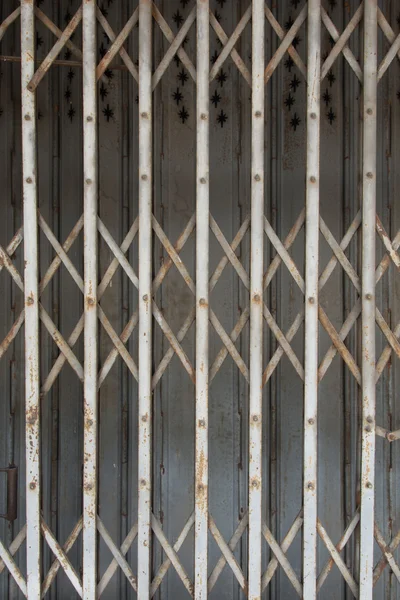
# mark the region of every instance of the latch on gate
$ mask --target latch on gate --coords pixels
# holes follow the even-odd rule
[[[6,468],[0,468],[0,473],[2,472],[7,474],[7,512],[3,514],[0,514],[0,517],[5,519],[9,521],[13,521],[17,519],[18,499],[18,467],[12,465]]]

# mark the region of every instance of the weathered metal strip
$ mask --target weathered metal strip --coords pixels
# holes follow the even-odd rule
[[[263,278],[264,216],[264,116],[265,100],[264,81],[265,21],[263,0],[253,0],[252,9],[252,88],[251,193],[251,243],[250,306],[250,381],[249,414],[249,531],[248,600],[259,600],[261,596],[261,583],[262,571],[261,562],[262,522],[262,394],[263,340]]]
[[[41,591],[41,542],[40,519],[40,415],[39,322],[38,250],[37,197],[37,172],[36,101],[35,94],[29,91],[27,86],[34,73],[35,41],[35,28],[34,5],[32,0],[24,0],[21,4],[21,75],[23,190],[24,226],[24,258],[25,262],[24,277],[25,319],[25,400],[26,422],[26,502],[27,536],[26,548],[27,552],[27,597],[31,600],[39,600]]]
[[[139,260],[140,268],[139,283],[139,387],[138,490],[138,597],[144,600],[149,600],[151,576],[150,566],[151,546],[151,488],[152,402],[151,380],[152,374],[152,117],[152,2],[148,0],[140,0],[139,7],[139,172]]]
[[[317,532],[317,416],[318,394],[318,287],[319,265],[319,207],[320,117],[321,5],[321,0],[309,0],[308,7],[307,112],[307,154],[306,177],[306,229],[305,252],[305,374],[304,397],[304,441],[303,474],[304,515],[303,536],[303,596],[309,600],[315,600],[316,594],[317,558],[316,554]]]
[[[366,600],[372,600],[373,592],[374,505],[375,471],[375,405],[376,399],[375,376],[375,283],[376,207],[376,160],[377,138],[377,37],[378,29],[377,0],[364,0],[364,69],[363,124],[363,157],[362,180],[363,199],[362,214],[362,311],[362,446],[361,469],[361,511],[360,534],[360,597]]]
[[[210,42],[209,25],[209,0],[197,0],[197,87],[196,124],[197,135],[196,142],[196,383],[195,460],[195,567],[194,596],[195,600],[206,600],[207,596],[208,561],[208,399],[209,377],[209,226],[209,46]]]
[[[97,447],[98,416],[97,405],[97,363],[98,341],[97,294],[97,198],[98,190],[97,155],[97,109],[96,86],[96,0],[88,0],[83,3],[83,144],[84,155],[83,159],[84,179],[84,458],[83,483],[83,600],[95,600],[97,584],[97,492],[98,480]]]

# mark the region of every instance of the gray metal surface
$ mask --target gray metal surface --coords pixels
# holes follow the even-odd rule
[[[210,1],[210,80],[207,107],[205,62],[196,60],[196,37],[201,34],[194,1],[160,0],[153,5],[153,95],[138,87],[139,49],[138,2],[98,2],[97,47],[97,122],[83,114],[83,72],[82,21],[49,69],[35,76],[36,111],[37,183],[40,315],[40,487],[32,489],[24,473],[38,454],[28,434],[32,424],[26,414],[25,357],[33,361],[24,337],[24,252],[33,278],[34,247],[23,233],[23,187],[31,186],[21,168],[28,149],[22,151],[20,15],[0,31],[0,178],[1,200],[0,241],[0,467],[18,466],[18,508],[16,521],[0,520],[0,598],[22,599],[26,585],[32,599],[41,595],[56,600],[83,598],[135,598],[138,579],[143,599],[206,598],[205,561],[208,574],[208,598],[229,600],[251,596],[272,599],[311,598],[400,598],[399,542],[400,420],[398,395],[400,226],[399,191],[400,133],[398,7],[395,2],[366,0],[370,22],[365,29],[361,2],[267,2],[265,27],[264,192],[264,315],[262,336],[250,332],[250,292],[256,285],[250,259],[252,198],[257,198],[252,141],[260,139],[259,117],[252,113],[252,61],[263,62],[252,53],[251,14],[263,3]],[[147,390],[138,336],[151,326],[137,320],[148,302],[136,287],[146,285],[150,259],[139,233],[139,204],[150,201],[145,188],[152,176],[152,242],[153,314],[151,344],[152,401],[143,395],[140,406],[152,406],[148,422],[140,410],[138,378]],[[81,6],[78,0],[41,1],[35,7],[36,70],[56,42],[57,27],[63,31]],[[196,396],[196,316],[205,306],[196,281],[209,259],[209,352],[198,342],[204,332],[197,326],[197,347],[210,369]],[[315,357],[305,362],[304,302],[319,314],[318,339],[307,337],[311,354],[318,348],[317,420],[309,413],[315,398],[304,394],[304,376],[313,379]],[[252,491],[250,519],[256,535],[248,548],[250,444],[255,423],[261,430],[261,522],[257,516],[258,496]],[[98,336],[86,322],[87,347],[84,351],[83,290],[91,276],[84,272],[84,255],[93,273],[98,255]],[[262,338],[262,422],[250,421],[250,377],[257,381],[257,365],[251,367],[250,350]],[[97,199],[83,190],[98,176],[98,250],[93,239],[84,252],[84,198],[93,207]],[[30,540],[42,522],[41,567],[27,583],[27,559],[38,560],[26,544],[27,498],[40,494],[40,514],[28,499]],[[315,248],[319,235],[319,296],[311,304],[303,285],[313,286],[313,273],[305,269],[307,243]],[[367,337],[363,332],[361,292],[366,316],[372,300],[379,311],[365,318],[375,330],[376,387],[373,382],[374,358],[361,353]],[[376,293],[368,298],[372,267],[361,257],[372,250],[361,231],[375,222]],[[305,229],[305,204],[319,182],[320,228]],[[375,67],[370,53],[376,12],[378,80],[376,107],[374,74],[366,97],[361,82]],[[98,342],[98,365],[86,379],[88,395],[84,406],[83,368],[93,336]],[[319,77],[306,66],[310,60],[322,64],[321,99],[307,97],[307,83]],[[147,140],[142,106],[152,101],[152,145],[141,158],[139,143]],[[199,231],[194,218],[210,200],[209,253],[203,218]],[[321,9],[321,43],[313,14],[313,36],[308,37],[308,8]],[[7,474],[0,471],[0,513],[7,513]],[[125,50],[104,54],[127,23]],[[20,5],[12,0],[0,4],[0,24]],[[85,134],[88,159],[99,160],[91,176],[82,162]],[[179,60],[166,54],[186,19],[188,29],[174,45]],[[83,486],[84,463],[89,475],[88,447],[95,487]],[[233,33],[234,49],[223,64],[222,48]],[[196,169],[207,169],[206,141],[209,134],[209,170],[204,184]],[[317,522],[313,502],[306,501],[306,526],[303,530],[303,500],[316,494]],[[376,149],[366,143],[365,131],[373,132],[376,117]],[[151,512],[139,515],[138,491],[151,469],[139,499]],[[312,462],[304,465],[306,428]],[[261,536],[261,583],[257,574],[259,532]],[[208,449],[208,477],[199,462]],[[350,34],[346,45],[335,43],[345,29]],[[90,2],[86,2],[86,25],[91,31]],[[88,543],[97,526],[97,551]],[[142,180],[139,162],[153,172]],[[84,63],[89,84],[95,65]],[[151,230],[147,211],[141,234]],[[304,582],[303,563],[314,581]],[[289,30],[284,53],[278,48]],[[203,528],[208,514],[208,545]],[[316,469],[315,481],[303,475]],[[97,408],[93,383],[99,384]],[[376,220],[372,210],[376,185]],[[361,391],[370,389],[367,405]],[[320,141],[320,156],[312,140]],[[196,110],[196,97],[205,109]]]

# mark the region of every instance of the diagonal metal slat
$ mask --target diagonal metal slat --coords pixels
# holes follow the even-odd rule
[[[333,40],[334,40],[335,44],[321,68],[321,81],[325,78],[340,53],[342,53],[350,66],[356,75],[362,85],[363,79],[363,75],[362,70],[358,62],[353,53],[348,46],[347,43],[351,35],[359,24],[363,15],[363,3],[361,3],[359,7],[347,25],[343,33],[339,35],[338,31],[324,8],[322,6],[321,11],[322,21]]]
[[[128,69],[136,81],[138,81],[138,72],[136,67],[130,58],[128,54],[122,47],[126,40],[138,21],[139,15],[139,11],[137,7],[125,25],[120,33],[116,36],[106,21],[101,20],[105,31],[112,43],[111,45],[97,67],[96,72],[97,81],[102,76],[118,53],[119,53]],[[102,17],[104,17],[101,12]]]

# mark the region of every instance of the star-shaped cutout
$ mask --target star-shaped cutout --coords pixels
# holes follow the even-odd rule
[[[66,99],[68,102],[70,99],[72,94],[71,90],[69,86],[68,85],[64,93],[65,100]]]
[[[336,120],[336,116],[332,108],[332,106],[327,114],[327,117],[331,125],[332,125],[335,120]]]
[[[43,43],[43,38],[40,36],[38,32],[36,32],[36,49],[37,49],[42,46],[44,42]]]
[[[217,121],[221,126],[222,129],[224,125],[228,119],[227,114],[221,108],[221,112],[220,112],[217,117]]]
[[[294,65],[294,62],[291,56],[290,56],[285,60],[284,64],[285,68],[290,72]]]
[[[99,92],[101,97],[102,101],[104,101],[108,94],[108,90],[106,86],[105,87],[104,82],[102,82]]]
[[[216,79],[218,79],[217,80],[221,87],[223,87],[224,84],[227,80],[227,74],[221,69]]]
[[[294,76],[290,83],[290,87],[295,93],[301,82],[300,81],[295,74]]]
[[[114,115],[114,111],[110,106],[108,103],[104,109],[102,110],[103,114],[108,122],[111,120],[109,119],[113,119]]]
[[[188,79],[188,76],[186,72],[182,69],[179,73],[178,75],[178,79],[181,83],[183,87],[184,86]]]
[[[214,16],[218,23],[220,23],[222,19],[222,15],[217,11],[215,11]]]
[[[108,79],[112,79],[114,77],[114,73],[113,73],[112,69],[108,68],[109,69],[106,69],[104,73],[105,75]]]
[[[172,94],[174,101],[177,103],[178,107],[180,103],[183,99],[183,95],[180,91],[179,86],[174,93]]]
[[[65,24],[68,24],[72,18],[72,16],[69,10],[67,10],[66,15],[65,13],[64,20]]]
[[[212,64],[215,64],[219,56],[219,54],[216,49],[215,51],[211,57],[210,61],[211,61]]]
[[[328,73],[327,78],[330,85],[332,87],[333,84],[336,80],[336,78],[332,70],[332,68]]]
[[[184,124],[189,117],[189,114],[183,105],[182,108],[178,113],[178,115],[182,122]]]
[[[180,4],[181,4],[184,9],[189,2],[189,0],[180,0]]]
[[[327,107],[331,101],[332,97],[332,95],[330,94],[328,89],[326,89],[326,90],[322,97],[326,105]]]
[[[66,60],[70,60],[72,55],[71,49],[67,48],[64,54],[65,61]]]
[[[72,82],[72,81],[75,76],[75,72],[70,68],[67,74],[67,77],[70,82]]]
[[[284,102],[285,105],[288,109],[290,111],[295,102],[295,98],[293,97],[291,93],[290,92]]]
[[[217,0],[217,2],[221,7],[222,8],[223,8],[226,1],[227,0]]]
[[[172,18],[178,28],[181,26],[184,20],[183,16],[180,13],[179,8],[174,14]]]
[[[216,90],[211,98],[211,102],[216,108],[221,100],[221,96],[218,93]]]
[[[173,59],[177,67],[179,68],[181,64],[181,61],[178,55],[176,54],[175,54]]]
[[[298,118],[297,113],[294,113],[294,115],[291,120],[290,123],[290,124],[294,131],[296,131],[297,127],[300,125],[301,121],[299,117]]]
[[[75,108],[71,107],[73,106],[71,105],[67,113],[69,120],[70,118],[71,123],[73,119],[76,113],[76,112]]]

